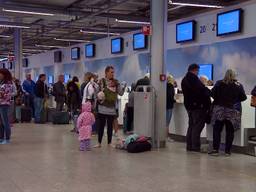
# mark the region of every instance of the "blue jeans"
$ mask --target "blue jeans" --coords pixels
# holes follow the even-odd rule
[[[44,99],[43,98],[35,97],[34,99],[35,115],[35,121],[36,123],[40,123],[41,121],[41,114],[43,111],[43,103]]]
[[[11,133],[10,124],[9,120],[8,113],[10,107],[7,105],[0,105],[0,115],[2,126],[0,128],[0,139],[2,140],[7,139],[5,140],[10,140]]]
[[[166,114],[166,126],[168,127],[170,123],[172,116],[172,109],[167,109]]]

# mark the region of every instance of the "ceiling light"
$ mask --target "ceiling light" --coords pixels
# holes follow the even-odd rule
[[[2,24],[0,22],[0,27],[9,28],[22,28],[27,29],[31,27],[23,25],[15,24],[6,24],[8,23]]]
[[[122,20],[116,19],[115,21],[120,23],[124,23],[137,24],[146,25],[150,25],[150,22],[135,21],[127,20]]]
[[[0,38],[10,38],[12,36],[4,35],[0,35]]]
[[[174,2],[171,0],[169,0],[169,4],[176,5],[185,6],[198,7],[213,8],[219,8],[219,9],[224,7],[222,6],[207,4],[203,4],[189,3]]]
[[[34,46],[38,47],[49,48],[67,48],[63,46],[58,46],[44,45],[37,44]]]
[[[22,49],[23,51],[27,51],[38,52],[43,52],[48,50],[36,49]]]
[[[35,15],[50,16],[54,16],[54,14],[50,13],[37,12],[31,11],[25,11],[19,10],[5,9],[3,7],[2,11],[6,12],[17,13],[28,14]]]
[[[89,43],[91,41],[88,41],[80,39],[63,39],[59,38],[55,38],[53,39],[59,41],[72,42],[79,42],[84,43],[82,42],[86,43]]]
[[[106,32],[94,31],[88,31],[80,30],[81,33],[94,34],[105,35],[109,35],[118,36],[121,34],[119,33]]]

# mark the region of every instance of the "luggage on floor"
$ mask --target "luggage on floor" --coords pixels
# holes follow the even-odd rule
[[[47,122],[52,122],[53,121],[53,117],[52,119],[53,115],[58,111],[54,108],[47,108]]]
[[[150,151],[152,146],[151,147],[151,143],[147,141],[137,141],[129,143],[127,147],[127,151],[130,153],[138,153],[143,152]]]
[[[20,121],[23,122],[31,122],[32,114],[32,109],[29,107],[22,106],[20,109]]]
[[[55,124],[69,124],[69,113],[64,111],[62,112],[57,111],[57,112],[53,114],[52,119],[52,123]]]

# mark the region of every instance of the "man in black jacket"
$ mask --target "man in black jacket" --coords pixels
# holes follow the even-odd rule
[[[63,109],[64,104],[66,99],[66,90],[64,84],[64,75],[59,75],[58,82],[56,82],[53,86],[53,96],[55,97],[56,105],[56,110],[58,111],[62,111]]]
[[[193,151],[200,152],[201,145],[200,138],[201,133],[205,125],[208,109],[209,111],[210,105],[210,90],[204,86],[198,77],[199,67],[199,65],[195,64],[191,64],[188,69],[188,71],[186,75],[183,79],[181,84],[183,93],[184,95],[184,104],[186,109],[188,113],[189,121],[189,125],[187,133],[187,151]]]
[[[35,89],[35,96],[34,100],[35,110],[35,123],[41,123],[44,121],[41,118],[41,113],[42,115],[44,108],[44,103],[46,98],[47,100],[48,94],[48,89],[46,84],[44,83],[46,79],[46,75],[44,74],[40,74],[39,77],[38,81],[36,82]]]

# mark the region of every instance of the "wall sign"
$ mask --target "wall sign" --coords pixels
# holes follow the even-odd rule
[[[199,26],[200,28],[199,32],[200,34],[208,32],[215,32],[217,27],[217,24],[215,23],[211,23],[213,24],[201,25]]]

